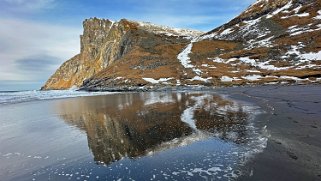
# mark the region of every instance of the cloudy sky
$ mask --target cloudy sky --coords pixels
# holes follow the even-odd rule
[[[158,24],[182,28],[196,29],[204,31],[210,30],[228,21],[239,14],[256,0],[161,0],[157,1],[149,0],[0,0],[0,76],[0,90],[20,90],[39,89],[54,71],[66,60],[80,52],[79,36],[82,32],[82,21],[87,18],[92,17],[109,18],[107,19],[117,20],[124,18],[135,20],[152,22]]]

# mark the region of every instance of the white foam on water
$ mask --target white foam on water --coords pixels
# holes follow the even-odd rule
[[[12,104],[26,102],[55,99],[68,98],[76,97],[95,96],[99,95],[114,94],[110,92],[88,92],[84,91],[68,90],[61,90],[41,91],[35,90],[33,91],[29,91],[9,92],[0,92],[0,104]]]

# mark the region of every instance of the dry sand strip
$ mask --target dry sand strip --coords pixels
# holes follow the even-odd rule
[[[259,120],[265,119],[264,123],[267,127],[268,133],[270,135],[266,150],[258,155],[249,162],[244,170],[245,174],[240,180],[306,180],[321,180],[321,85],[298,86],[261,86],[257,87],[227,88],[219,89],[218,92],[228,93],[231,97],[252,102],[261,106],[267,112],[256,118]]]

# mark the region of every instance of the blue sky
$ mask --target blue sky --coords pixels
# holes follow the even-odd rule
[[[106,18],[114,20],[118,20],[122,18],[141,21],[147,21],[158,24],[181,28],[198,29],[196,30],[208,31],[228,21],[240,13],[256,0],[161,0],[157,1],[153,0],[1,0],[0,3],[0,69],[0,90],[14,90],[39,89],[54,71],[66,60],[79,53],[79,36],[82,32],[82,21],[87,18],[94,17]]]

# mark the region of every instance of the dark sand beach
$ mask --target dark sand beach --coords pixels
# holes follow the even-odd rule
[[[248,174],[240,178],[240,180],[321,180],[321,90],[321,86],[317,85],[303,85],[301,86],[263,86],[251,88],[230,88],[220,90],[223,92],[227,92],[233,97],[239,99],[244,99],[253,102],[266,110],[267,114],[263,114],[256,119],[266,119],[267,130],[269,135],[267,146],[263,152],[259,154],[247,164]]]
[[[320,180],[321,168],[321,95],[321,87],[316,85],[304,86],[272,86],[225,88],[204,92],[168,92],[126,93],[97,96],[35,101],[14,104],[0,105],[0,180]]]

